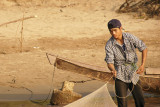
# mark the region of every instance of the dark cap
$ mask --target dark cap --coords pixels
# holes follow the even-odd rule
[[[120,21],[116,19],[113,19],[109,21],[108,24],[108,29],[116,28],[120,28],[121,26],[121,22]]]

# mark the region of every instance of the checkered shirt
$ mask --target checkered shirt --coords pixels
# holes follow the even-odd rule
[[[136,73],[137,68],[138,68],[136,64],[138,60],[136,52],[136,47],[141,53],[146,47],[146,46],[140,39],[135,36],[128,33],[124,33],[124,32],[122,33],[124,41],[124,45],[120,45],[114,38],[115,37],[111,37],[107,42],[105,47],[106,55],[105,60],[107,63],[111,63],[115,65],[114,66],[117,72],[117,74],[116,78],[121,80],[127,83],[133,82],[131,83],[136,84],[138,82],[139,78],[139,74]]]

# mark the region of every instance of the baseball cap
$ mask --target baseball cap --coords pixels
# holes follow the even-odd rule
[[[120,21],[117,19],[113,19],[109,21],[108,24],[108,29],[116,28],[120,28],[122,26]]]

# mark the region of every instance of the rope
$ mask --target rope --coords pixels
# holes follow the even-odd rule
[[[146,89],[141,86],[141,85],[137,83],[143,90],[147,91],[152,87],[148,84],[151,82],[147,83],[146,81],[144,77],[143,76],[144,80],[144,81],[141,79],[139,80],[147,84],[148,85],[148,89],[147,87]],[[149,80],[150,80],[150,79],[149,78]]]
[[[52,84],[48,94],[45,100],[41,100],[37,101],[31,100],[32,96],[30,99],[31,102],[40,104],[44,104],[48,99],[52,90],[53,86],[53,82],[55,71],[55,66],[54,66],[52,79],[52,83],[51,81]],[[32,91],[32,93],[33,93],[33,92]]]
[[[85,83],[86,82],[96,80],[94,79],[90,79],[88,80],[76,81],[70,81],[68,82],[79,83]]]
[[[33,91],[28,88],[22,86],[20,87],[15,87],[11,86],[14,88],[21,88],[26,90],[30,92],[31,94],[29,100],[30,101],[34,103],[40,104],[44,104],[48,99],[50,95],[51,91],[53,87],[53,82],[55,71],[55,63],[54,66],[52,77],[52,81],[51,84],[52,84],[48,94],[45,100],[41,100],[35,101],[37,100],[32,100],[33,94],[34,94]],[[50,60],[47,53],[46,54],[46,55],[48,59],[50,64],[52,65],[54,64],[51,64]]]
[[[31,100],[33,93],[32,91],[27,88],[23,87],[21,87],[31,92],[31,97],[29,98],[31,102],[36,103],[42,103],[42,104],[46,102],[48,99],[50,94],[53,87],[52,88],[53,85],[51,85],[51,87],[47,97],[45,100],[38,102],[40,101],[37,101]],[[52,84],[53,84],[53,80],[55,71],[56,64],[55,66],[56,63],[52,64],[50,60],[48,55],[49,55],[53,56],[50,54],[46,53],[47,58],[50,64],[53,65],[54,65],[53,74],[52,80]],[[115,97],[122,98],[126,98],[130,96],[134,89],[134,83],[132,89],[133,90],[130,90],[129,94],[123,97],[118,96],[115,91],[114,92],[114,94],[117,96]],[[69,82],[80,83],[84,83],[85,82],[94,80],[93,78],[92,80],[80,81],[71,81]],[[106,86],[108,86],[109,81],[115,76],[111,76],[106,83]],[[133,63],[133,69],[135,69],[135,65]],[[141,85],[137,83],[141,88],[143,87]],[[113,90],[114,90],[114,86],[113,85]],[[56,58],[59,56],[55,56]],[[143,82],[148,83],[146,81]],[[149,85],[149,88],[147,90],[151,87]],[[143,90],[145,90],[144,88]]]
[[[129,94],[124,97],[121,97],[116,94],[115,91],[114,91],[113,91],[117,98],[124,98],[124,99],[131,95],[132,91],[133,93],[134,87],[134,83],[132,89],[129,93]],[[109,81],[115,76],[111,76],[107,82],[106,85],[108,85]],[[114,90],[114,86],[113,85],[113,90]]]
[[[36,101],[31,99],[33,96],[33,91],[25,87],[21,87],[31,92],[31,95],[29,99],[31,102],[39,104],[44,104],[48,99],[52,90],[53,86],[53,82],[55,71],[55,64],[54,67],[52,76],[52,80],[51,84],[52,84],[48,94],[45,100],[40,100]],[[47,58],[50,64],[52,65],[47,53],[46,54]]]
[[[33,96],[33,92],[27,88],[24,87],[25,89],[31,92],[31,97],[29,99],[31,102],[40,104],[44,104],[48,99],[53,87],[53,81],[55,73],[55,64],[54,62],[54,67],[52,76],[52,80],[51,84],[52,84],[48,94],[45,100],[38,100],[40,101],[31,100],[32,96]],[[53,65],[50,60],[48,56],[50,54],[46,53],[46,56],[50,64]],[[56,57],[57,59],[57,56]]]
[[[139,85],[141,88],[146,91],[150,89],[150,86],[149,83],[146,82],[145,78],[144,81],[142,81],[142,79],[139,80],[145,83],[148,85],[148,88],[146,89],[144,88],[138,82],[137,85]],[[128,96],[130,96],[134,89],[134,83],[132,89],[129,94],[124,97],[121,97],[119,96],[115,93],[115,90],[114,93],[116,95],[116,97],[118,97],[118,98],[127,98]],[[111,76],[107,82],[106,85],[107,85],[109,82],[114,76]],[[113,86],[113,90],[114,90],[114,86]],[[144,77],[143,78],[144,78]]]

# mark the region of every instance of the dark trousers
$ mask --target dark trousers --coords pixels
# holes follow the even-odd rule
[[[116,93],[118,97],[117,98],[118,103],[118,107],[127,107],[127,98],[118,98],[120,97],[125,97],[127,96],[127,90],[129,89],[131,91],[133,87],[133,83],[126,83],[118,79],[116,79],[115,82],[115,87]],[[145,104],[143,95],[141,87],[138,85],[140,85],[140,81],[138,81],[138,84],[134,85],[134,89],[133,89],[132,93],[135,103],[136,107],[144,107],[144,103]]]

